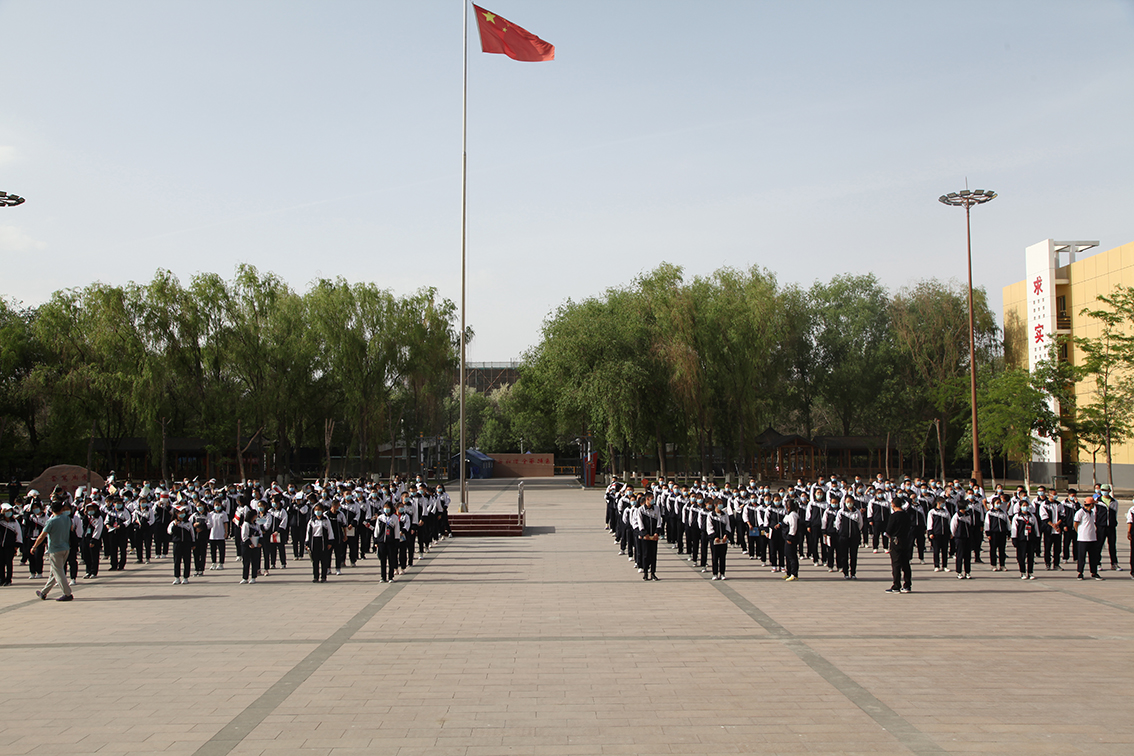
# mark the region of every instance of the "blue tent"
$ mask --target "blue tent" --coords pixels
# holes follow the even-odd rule
[[[465,456],[466,462],[466,478],[471,479],[488,479],[493,477],[494,460],[490,457],[475,449],[468,449]],[[459,477],[459,468],[460,460],[459,455],[453,455],[450,461],[450,478],[455,479]]]

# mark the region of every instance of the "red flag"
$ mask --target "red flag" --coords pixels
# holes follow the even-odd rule
[[[473,4],[482,44],[482,52],[504,54],[515,60],[531,62],[549,61],[554,59],[554,46],[498,15]]]

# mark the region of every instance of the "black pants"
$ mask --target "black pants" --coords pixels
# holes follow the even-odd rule
[[[1101,558],[1101,543],[1097,541],[1079,541],[1076,543],[1077,557],[1077,572],[1082,575],[1089,559],[1089,564],[1091,575],[1097,576]]]
[[[109,540],[107,544],[109,547],[109,557],[111,564],[110,570],[123,570],[125,566],[128,556],[128,536],[124,529],[120,528],[112,532]]]
[[[819,544],[820,534],[818,528],[809,528],[807,535],[807,552],[806,556],[814,561],[820,560],[821,556],[821,552]]]
[[[919,533],[915,537],[915,541],[919,560],[924,561],[925,547],[926,539],[924,531]],[[911,561],[912,559],[912,547],[911,549]]]
[[[727,540],[721,543],[711,543],[712,561],[712,572],[714,576],[725,576],[726,561],[728,546]]]
[[[291,538],[293,546],[293,557],[298,560],[304,557],[305,553],[305,547],[304,538],[306,525],[292,525],[291,532]]]
[[[362,526],[359,531],[359,557],[364,560],[366,559],[367,555],[371,550],[371,540],[372,532],[370,528],[366,526]]]
[[[859,544],[859,538],[839,537],[837,548],[838,565],[845,576],[849,575],[852,576],[856,575]]]
[[[881,538],[883,549],[889,549],[889,539],[884,530],[884,525],[880,520],[873,523],[872,544],[872,548],[876,551],[879,547],[879,542]]]
[[[359,555],[359,539],[360,537],[358,531],[356,530],[354,535],[347,535],[347,547],[349,554],[349,559],[352,566],[358,561]]]
[[[1022,575],[1029,575],[1033,573],[1035,556],[1034,549],[1034,545],[1029,539],[1017,538],[1014,542],[1019,570]]]
[[[955,571],[959,574],[967,574],[971,573],[971,565],[972,547],[968,536],[958,536],[954,538],[955,550]]]
[[[1007,533],[989,533],[989,544],[990,562],[992,566],[1004,568],[1006,559],[1006,551]]]
[[[226,547],[226,541],[222,539],[212,539],[209,541],[211,556],[211,562],[215,565],[223,565],[225,561]]]
[[[94,576],[98,576],[101,546],[101,539],[85,538],[83,544],[83,557],[87,574]]]
[[[1062,562],[1071,562],[1073,552],[1072,548],[1075,541],[1075,532],[1073,527],[1066,527],[1062,533]]]
[[[912,573],[910,562],[912,555],[912,543],[908,545],[891,541],[890,546],[890,552],[893,582],[892,589],[899,590],[903,588],[909,590],[912,586]]]
[[[287,543],[282,534],[279,541],[274,543],[268,542],[268,548],[270,556],[271,569],[275,569],[277,564],[277,558],[280,565],[286,568],[287,561],[286,550]]]
[[[248,541],[243,544],[243,580],[254,579],[259,575],[259,567],[262,547],[258,546],[253,547]]]
[[[70,547],[67,562],[67,571],[73,583],[77,578],[78,564],[78,553],[81,546],[81,541],[72,532],[71,536]]]
[[[779,531],[777,529],[769,540],[769,560],[774,567],[781,568],[785,567],[785,542],[782,536],[778,535]]]
[[[313,579],[325,582],[329,570],[332,552],[328,545],[323,537],[314,537],[310,543],[310,556],[313,572]]]
[[[205,567],[209,541],[202,537],[194,542],[192,552],[193,552],[194,570],[197,573],[203,574]]]
[[[150,561],[152,554],[152,543],[153,539],[152,526],[148,525],[143,525],[135,529],[133,537],[136,556],[136,561],[140,564],[143,560],[143,552],[145,561]]]
[[[1117,568],[1118,562],[1116,538],[1117,540],[1117,524],[1108,526],[1104,529],[1106,541],[1107,541],[1111,567]],[[1100,560],[1101,558],[1101,547],[1100,549]]]
[[[641,561],[641,566],[645,578],[656,573],[657,555],[658,541],[646,538],[644,538],[640,541]]]
[[[0,547],[0,585],[10,585],[13,579],[13,565],[16,552],[16,547],[14,543],[12,545]]]
[[[384,581],[393,579],[398,567],[397,553],[399,548],[397,540],[377,541],[377,553],[380,564],[381,578]]]
[[[787,541],[786,558],[786,575],[791,576],[798,577],[799,561],[798,550],[794,541]],[[799,540],[797,535],[795,539]]]
[[[690,527],[686,529],[687,544],[686,553],[691,557],[691,561],[696,563],[698,559],[698,549],[700,542],[700,534],[699,529]]]
[[[168,556],[169,552],[170,537],[167,531],[168,523],[156,523],[153,527],[153,534],[154,554],[158,557],[163,557]]]
[[[930,539],[932,550],[934,567],[948,570],[949,538],[944,534],[935,534]]]
[[[346,561],[348,544],[346,540],[338,539],[333,543],[333,548],[335,560],[335,567],[336,571],[341,571],[345,565]]]
[[[1043,536],[1044,552],[1044,562],[1046,567],[1060,567],[1060,555],[1061,533],[1046,528]]]
[[[183,542],[175,541],[173,544],[173,551],[175,579],[182,577],[182,565],[184,565],[184,577],[189,577],[190,573],[190,559],[192,544],[188,542]]]

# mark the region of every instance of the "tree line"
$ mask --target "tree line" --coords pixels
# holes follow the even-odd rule
[[[150,283],[115,286],[99,283],[55,293],[48,302],[33,308],[0,299],[0,450],[11,467],[33,474],[48,464],[63,461],[82,464],[90,459],[97,438],[105,466],[114,466],[118,448],[126,438],[144,437],[163,478],[168,478],[167,440],[176,437],[201,438],[210,455],[210,477],[222,468],[243,478],[246,455],[255,464],[259,475],[298,474],[297,452],[303,448],[322,449],[321,469],[328,470],[332,456],[354,459],[353,473],[379,470],[378,448],[410,445],[421,437],[444,434],[459,345],[454,305],[429,287],[402,297],[373,285],[321,278],[300,294],[276,276],[242,264],[231,281],[211,272],[194,276],[186,286],[168,271],[159,271]]]
[[[598,451],[605,467],[701,472],[747,471],[765,428],[806,437],[874,435],[929,475],[969,470],[971,447],[967,287],[958,283],[925,279],[891,293],[872,275],[838,275],[810,286],[783,285],[765,268],[725,269],[689,279],[678,266],[663,264],[628,283],[580,301],[566,301],[546,317],[538,342],[522,357],[519,382],[483,396],[470,389],[467,400],[469,444],[489,452],[539,451],[577,457],[585,445]],[[0,460],[27,471],[58,461],[84,463],[98,438],[106,464],[112,464],[117,443],[142,436],[166,478],[166,440],[188,436],[204,440],[212,464],[243,477],[245,456],[255,460],[259,474],[299,474],[301,450],[318,450],[318,469],[350,460],[352,473],[395,470],[392,450],[433,438],[437,450],[456,451],[458,335],[454,304],[427,287],[402,298],[371,284],[321,279],[299,294],[274,275],[241,265],[229,282],[215,274],[198,274],[186,285],[162,270],[148,284],[98,284],[58,292],[38,308],[0,299]],[[999,330],[983,289],[974,290],[980,445],[987,473],[1007,475],[1009,461],[1026,464],[1034,457],[1036,435],[1060,435],[1094,458],[1126,440],[1132,433],[1134,292],[1121,288],[1082,314],[1100,322],[1100,336],[1075,339],[1080,365],[1070,366],[1054,342],[1049,360],[1032,373],[1015,366],[1020,345]],[[1075,382],[1086,388],[1075,407]]]

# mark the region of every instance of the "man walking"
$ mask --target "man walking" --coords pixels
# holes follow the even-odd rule
[[[67,561],[70,549],[70,536],[72,525],[68,507],[61,499],[54,499],[50,505],[52,516],[47,522],[32,547],[32,551],[38,550],[47,540],[47,554],[50,565],[50,576],[45,586],[35,594],[41,599],[46,600],[51,589],[57,584],[62,588],[63,594],[57,601],[70,601],[74,598],[66,575]]]

